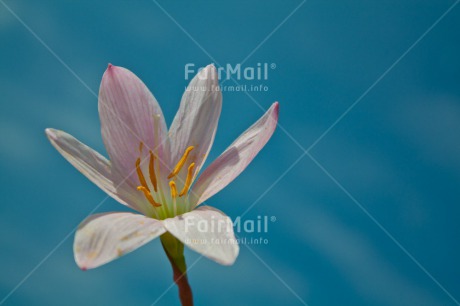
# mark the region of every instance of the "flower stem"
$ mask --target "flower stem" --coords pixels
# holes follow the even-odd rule
[[[188,279],[186,272],[187,269],[186,266],[185,258],[183,254],[183,244],[170,234],[166,233],[161,236],[162,244],[169,261],[170,261],[173,271],[173,279],[178,287],[179,292],[179,296],[182,306],[193,306],[193,297],[191,288],[189,284]]]

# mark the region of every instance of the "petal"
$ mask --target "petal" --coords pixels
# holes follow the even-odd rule
[[[139,78],[125,68],[109,65],[102,79],[99,95],[99,112],[101,123],[102,136],[113,167],[120,174],[120,178],[128,178],[134,188],[140,184],[135,169],[136,160],[140,157],[140,143],[143,142],[143,150],[152,150],[167,166],[169,156],[166,126],[161,109],[153,95]]]
[[[235,238],[233,230],[233,225],[231,219],[222,212],[214,208],[207,206],[202,206],[194,210],[174,218],[166,219],[163,222],[166,229],[179,240],[193,250],[223,265],[230,265],[234,263],[239,252],[239,247]]]
[[[80,224],[75,236],[74,247],[74,254],[77,265],[84,270],[94,268],[111,261],[119,257],[136,249],[164,233],[165,231],[161,221],[146,217],[142,215],[129,213],[103,213],[88,217]]]
[[[222,105],[222,95],[218,87],[218,75],[214,65],[209,65],[200,71],[192,80],[183,95],[179,109],[170,128],[169,134],[171,143],[171,159],[172,165],[176,164],[189,146],[194,146],[185,165],[179,175],[179,182],[185,181],[188,166],[193,162],[195,163],[193,178],[195,177],[203,164],[212,145],[217,127]]]
[[[137,208],[127,203],[127,195],[121,187],[117,191],[117,187],[114,184],[112,178],[110,162],[104,157],[72,136],[62,131],[49,128],[45,130],[45,131],[51,143],[61,154],[69,162],[91,181],[113,198],[119,202],[132,208],[138,210]]]
[[[237,177],[248,165],[269,140],[275,129],[278,121],[279,105],[276,101],[265,114],[261,118],[234,141],[199,177],[193,188],[193,201],[198,205],[206,200],[221,190]]]

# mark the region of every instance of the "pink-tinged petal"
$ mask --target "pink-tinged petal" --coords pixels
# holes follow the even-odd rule
[[[136,214],[128,213],[103,213],[88,217],[80,224],[75,236],[74,247],[74,254],[77,265],[84,270],[94,268],[109,262],[119,257],[136,249],[164,233],[165,231],[161,221]]]
[[[130,71],[124,68],[111,65],[110,64],[103,76],[99,93],[99,112],[101,123],[102,136],[113,167],[119,174],[120,180],[128,177],[133,189],[140,184],[135,169],[136,160],[140,157],[140,143],[143,143],[142,147],[145,156],[149,156],[147,151],[152,150],[167,166],[169,158],[169,143],[165,121],[160,106],[152,94],[141,80]]]
[[[207,206],[202,206],[194,210],[174,218],[166,219],[163,222],[166,229],[179,240],[193,250],[223,265],[232,265],[238,256],[239,251],[239,247],[234,235],[232,220],[222,212],[214,208]]]
[[[237,177],[248,165],[265,145],[272,135],[277,125],[279,109],[279,105],[276,101],[265,114],[254,124],[241,135],[201,174],[194,186],[192,193],[193,201],[198,205],[206,200],[221,190]]]
[[[170,128],[169,136],[171,143],[171,162],[174,166],[181,158],[186,150],[190,145],[195,147],[190,153],[188,158],[180,173],[177,181],[183,184],[186,178],[188,166],[193,162],[196,163],[193,172],[193,178],[198,173],[205,160],[213,142],[222,106],[222,95],[218,85],[218,76],[216,68],[212,65],[209,65],[200,71],[192,80],[183,95],[179,109]]]
[[[123,189],[123,186],[116,186],[112,180],[111,165],[109,161],[104,157],[72,136],[62,131],[49,128],[45,130],[47,136],[51,143],[59,152],[69,162],[91,181],[113,198],[123,204],[134,209],[139,210],[139,208],[132,205],[129,200],[129,193]]]

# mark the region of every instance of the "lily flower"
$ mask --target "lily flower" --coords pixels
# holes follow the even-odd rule
[[[266,113],[240,136],[198,177],[213,142],[221,110],[222,96],[218,86],[217,71],[212,64],[200,71],[190,83],[182,98],[179,109],[168,132],[162,111],[156,99],[141,80],[129,70],[109,64],[103,76],[99,92],[98,105],[103,139],[110,161],[100,154],[65,132],[49,128],[45,131],[53,146],[78,170],[115,200],[139,213],[113,212],[96,214],[89,217],[80,224],[75,234],[74,254],[77,265],[84,270],[100,266],[136,249],[157,237],[173,237],[189,248],[223,265],[233,265],[239,251],[235,238],[231,219],[218,209],[201,204],[225,187],[243,171],[267,142],[276,128],[278,117],[278,102],[274,103]],[[206,228],[200,226],[200,222],[206,222]],[[224,239],[225,243],[212,243]]]

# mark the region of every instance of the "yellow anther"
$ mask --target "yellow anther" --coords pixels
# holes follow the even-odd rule
[[[136,161],[136,169],[139,180],[142,186],[148,190],[150,193],[150,191],[147,184],[141,169],[140,166],[141,160],[139,157]]]
[[[144,143],[142,141],[141,141],[139,145],[139,151],[141,154],[143,149]]]
[[[177,196],[177,192],[176,185],[174,181],[170,181],[169,184],[171,191],[171,196],[174,200]]]
[[[149,167],[149,173],[151,181],[152,184],[155,192],[157,192],[157,182],[154,167],[154,163],[155,157],[152,152],[153,151],[149,151],[150,156]]]
[[[151,194],[147,188],[143,186],[139,186],[138,185],[137,190],[142,191],[147,199],[151,204],[151,205],[155,207],[159,207],[162,205],[158,203],[157,203],[153,198]]]
[[[193,170],[195,166],[195,163],[193,163],[188,167],[188,171],[185,183],[183,188],[179,195],[180,197],[187,193],[188,190],[192,181],[193,174]]]
[[[189,154],[194,148],[194,146],[189,146],[185,151],[183,155],[173,170],[168,176],[168,180],[169,179],[178,174],[185,163]]]

